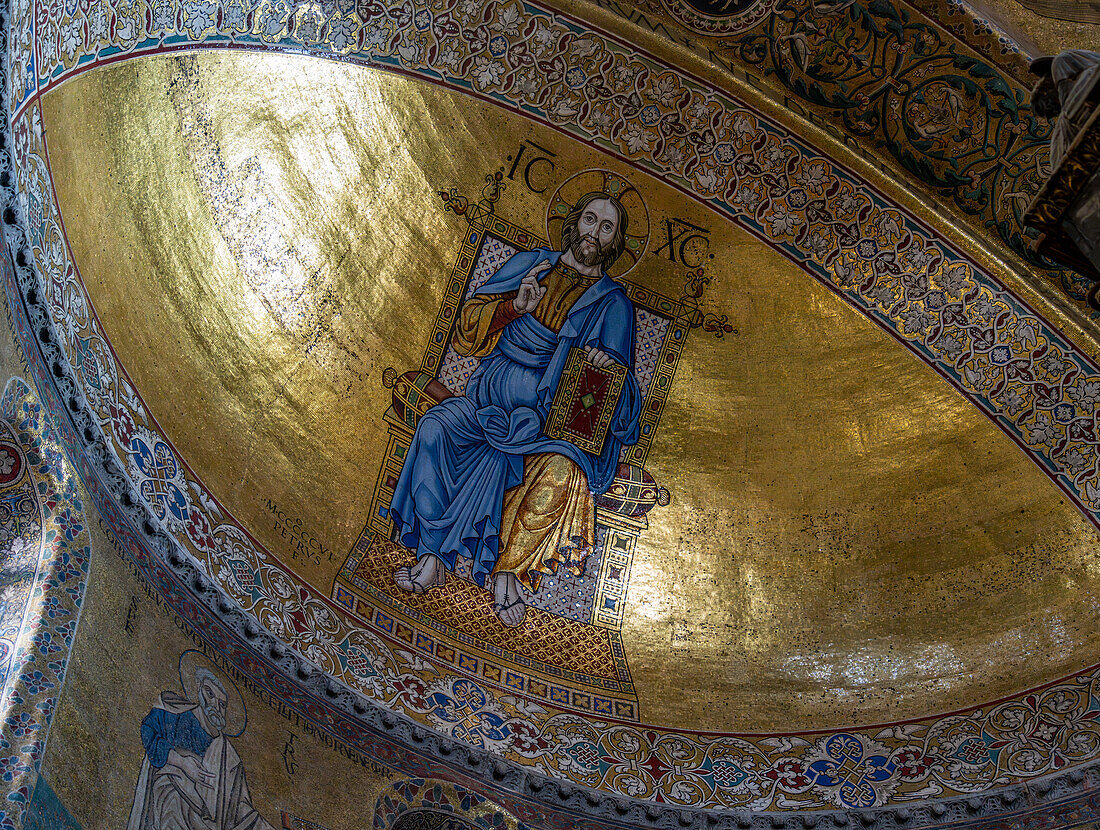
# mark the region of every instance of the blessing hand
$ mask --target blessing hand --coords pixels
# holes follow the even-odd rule
[[[523,278],[519,287],[517,295],[512,301],[515,311],[521,314],[528,313],[535,310],[539,302],[546,293],[546,288],[539,284],[538,275],[552,267],[552,262],[542,261],[531,268]]]
[[[613,365],[616,361],[606,353],[601,350],[591,346],[586,347],[588,360],[596,367],[606,369]]]

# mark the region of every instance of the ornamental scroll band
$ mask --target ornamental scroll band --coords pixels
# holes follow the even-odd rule
[[[386,413],[388,444],[363,531],[334,584],[334,600],[365,619],[385,607],[383,625],[419,627],[431,620],[432,653],[438,655],[440,622],[448,636],[470,652],[489,642],[506,669],[519,663],[530,676],[502,684],[557,704],[633,720],[638,711],[619,636],[633,553],[650,511],[668,504],[671,496],[644,468],[689,330],[698,327],[722,337],[723,326],[697,308],[708,279],[690,271],[682,298],[673,299],[623,277],[642,262],[651,228],[643,195],[625,177],[603,170],[586,170],[567,179],[548,202],[545,237],[528,231],[496,212],[504,185],[501,172],[487,176],[480,199],[473,203],[454,188],[440,192],[446,211],[463,217],[469,224],[419,369],[386,369],[382,381],[393,393]],[[482,681],[498,677],[468,658],[465,666]],[[532,675],[587,688],[584,694],[545,684]],[[463,669],[462,648],[452,664]]]

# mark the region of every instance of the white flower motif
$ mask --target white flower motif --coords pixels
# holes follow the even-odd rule
[[[833,201],[838,214],[845,217],[849,216],[855,213],[859,206],[859,203],[854,194],[851,190],[846,189]]]
[[[108,37],[108,23],[106,14],[102,6],[97,4],[93,10],[88,14],[89,40],[93,43]]]
[[[234,3],[225,7],[223,17],[226,28],[233,31],[244,31],[247,23],[247,16],[246,11],[241,3]],[[343,47],[336,47],[339,51],[343,51]]]
[[[1085,454],[1078,448],[1075,447],[1065,454],[1065,461],[1067,465],[1075,474],[1079,473],[1089,465],[1089,461]]]
[[[1053,444],[1058,439],[1058,431],[1050,421],[1049,415],[1044,412],[1039,412],[1036,417],[1036,424],[1028,430],[1029,434],[1029,440],[1032,444],[1047,445]]]
[[[781,165],[785,163],[789,154],[786,148],[777,143],[773,143],[768,149],[765,154],[765,159],[769,166],[773,168]]]
[[[1004,407],[1010,416],[1014,416],[1021,410],[1026,407],[1028,402],[1020,393],[1017,389],[1011,387],[1003,397]]]
[[[660,77],[652,88],[651,93],[652,98],[662,105],[670,108],[674,103],[680,91],[680,86],[678,81],[674,75],[670,74],[666,74]]]
[[[997,315],[1001,311],[1000,307],[993,303],[988,296],[982,295],[973,308],[979,316],[984,320],[988,320]]]
[[[594,130],[606,135],[615,120],[614,116],[607,109],[599,108],[593,108],[588,120]]]
[[[623,135],[623,139],[626,143],[628,150],[632,153],[637,153],[641,151],[649,151],[651,146],[650,142],[651,138],[648,132],[644,130],[637,124],[632,124]]]
[[[542,86],[539,74],[533,68],[527,68],[518,76],[515,88],[521,94],[529,99],[536,97]]]
[[[460,53],[454,46],[453,42],[449,41],[444,41],[438,53],[437,59],[439,63],[448,67],[454,71],[457,71],[459,63],[462,57]]]
[[[918,304],[914,303],[901,315],[904,325],[904,333],[911,334],[925,330],[930,326],[933,321],[931,315],[928,314],[923,307]]]
[[[938,346],[948,358],[953,361],[959,357],[966,347],[966,339],[964,334],[963,340],[951,335],[944,334],[940,339]]]
[[[15,605],[19,598],[19,585],[12,584],[4,587],[0,593],[0,616],[6,615],[10,608]]]
[[[69,59],[72,60],[77,51],[81,49],[83,42],[81,27],[77,20],[71,20],[61,28],[61,31],[63,48]]]
[[[1084,410],[1089,411],[1095,410],[1100,399],[1100,381],[1091,381],[1081,378],[1068,391],[1069,396]]]
[[[634,82],[637,77],[639,71],[624,63],[620,63],[615,66],[611,73],[611,78],[613,86],[618,90],[623,90],[633,86]]]
[[[788,234],[795,228],[798,223],[797,217],[789,213],[784,207],[781,206],[776,208],[770,218],[771,226],[771,232],[773,236],[780,236]]]
[[[558,37],[558,33],[544,21],[539,19],[532,37],[540,53],[545,52],[555,44]]]
[[[373,24],[368,28],[364,34],[363,48],[367,51],[384,51],[392,34],[388,24]]]
[[[666,145],[665,149],[662,155],[667,164],[674,168],[679,167],[685,156],[684,149],[679,145],[670,143]]]
[[[159,31],[175,29],[175,7],[172,0],[154,0],[151,4],[153,29]]]
[[[506,35],[515,36],[519,35],[519,30],[518,25],[521,17],[518,5],[514,5],[506,7],[501,11],[492,25],[493,29]]]
[[[819,191],[824,183],[828,172],[826,166],[822,161],[809,165],[803,168],[796,177],[796,182],[803,187],[809,190]]]
[[[304,43],[309,44],[317,43],[320,39],[321,29],[323,22],[319,20],[317,16],[309,15],[300,19],[295,29],[295,35],[298,40]]]
[[[470,20],[480,15],[482,8],[481,3],[476,0],[462,0],[458,7],[459,13],[465,20]]]
[[[339,52],[345,52],[354,46],[355,42],[355,28],[352,21],[344,18],[335,18],[329,23],[328,40],[333,49]]]
[[[499,84],[504,68],[500,62],[484,56],[478,56],[475,61],[476,65],[474,72],[474,77],[475,85],[480,89],[484,89],[491,85]]]
[[[1070,365],[1063,360],[1058,354],[1050,354],[1041,361],[1041,366],[1049,375],[1057,377],[1063,375]]]
[[[833,246],[828,239],[819,231],[814,231],[807,241],[809,248],[820,258],[825,256]]]
[[[960,262],[950,267],[945,268],[936,280],[943,289],[953,296],[958,296],[960,292],[966,285],[967,271],[966,266]],[[930,261],[932,257],[931,253],[924,250],[925,258],[923,261],[925,265]]]
[[[759,196],[753,189],[746,185],[742,185],[738,190],[734,199],[735,204],[744,209],[747,213],[752,214],[755,212],[760,200]]]

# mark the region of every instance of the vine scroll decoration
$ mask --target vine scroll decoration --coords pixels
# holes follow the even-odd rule
[[[1027,91],[1019,82],[974,55],[939,28],[899,4],[878,0],[862,3],[851,0],[812,0],[809,9],[799,0],[780,0],[773,15],[754,31],[723,42],[742,61],[772,77],[801,100],[829,111],[849,135],[877,150],[884,150],[909,172],[936,190],[946,203],[974,219],[1028,263],[1047,269],[1055,267],[1032,250],[1022,219],[1028,204],[1050,172],[1047,150],[1051,123],[1032,114]],[[1055,278],[1070,297],[1084,305],[1088,282],[1074,272],[1060,271]],[[948,13],[962,15],[961,7],[949,6]]]

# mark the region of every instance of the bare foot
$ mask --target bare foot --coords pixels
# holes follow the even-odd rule
[[[418,594],[445,584],[445,566],[439,558],[431,554],[423,556],[413,567],[399,567],[394,574],[394,580],[397,586],[402,590]]]
[[[518,580],[514,573],[506,572],[499,572],[494,577],[493,590],[494,596],[493,609],[503,625],[514,628],[522,624],[526,611],[526,606],[523,600]]]

